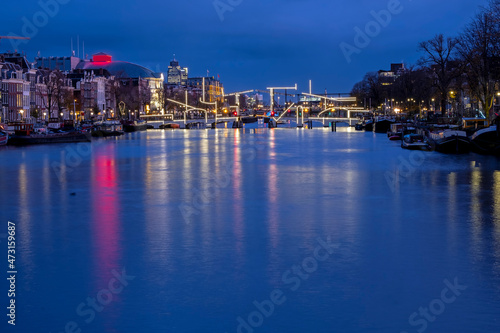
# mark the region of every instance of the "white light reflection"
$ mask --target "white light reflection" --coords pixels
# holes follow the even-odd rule
[[[493,175],[494,180],[493,187],[493,197],[494,201],[493,206],[493,224],[494,224],[493,228],[494,236],[493,234],[494,242],[494,252],[497,264],[494,267],[497,277],[500,276],[500,261],[500,171],[495,171]]]
[[[167,256],[172,243],[171,233],[172,221],[170,219],[171,215],[168,207],[164,204],[170,201],[171,181],[168,168],[169,157],[168,150],[168,145],[169,141],[166,138],[166,131],[161,131],[161,140],[157,141],[159,145],[159,153],[155,155],[153,160],[148,158],[146,164],[146,188],[144,202],[147,202],[145,213],[145,233],[148,240],[148,247],[146,252],[145,250],[146,259],[155,261],[159,267],[169,263]]]
[[[472,231],[471,235],[472,239],[472,243],[473,249],[471,250],[477,254],[475,255],[480,255],[483,241],[481,233],[482,231],[482,220],[483,218],[481,208],[481,198],[480,200],[482,178],[481,171],[476,169],[471,172],[471,180],[470,189],[471,193],[470,212],[470,220],[472,224]]]

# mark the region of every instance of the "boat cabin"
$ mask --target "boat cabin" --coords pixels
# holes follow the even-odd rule
[[[72,120],[64,120],[63,127],[66,128],[74,128],[74,121]]]
[[[465,130],[477,130],[488,126],[488,123],[486,118],[463,118],[462,121],[462,128]]]
[[[29,136],[33,132],[34,124],[22,123],[12,123],[11,126],[13,126],[14,131],[15,135],[22,136]]]
[[[59,118],[49,118],[48,124],[47,127],[51,129],[59,129],[63,127],[64,125],[65,124],[60,122]]]

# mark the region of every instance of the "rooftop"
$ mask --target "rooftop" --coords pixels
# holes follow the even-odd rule
[[[151,70],[139,65],[127,62],[121,61],[113,61],[111,56],[101,52],[94,55],[92,61],[82,61],[77,65],[76,69],[91,70],[97,70],[102,69],[106,70],[109,74],[117,77],[126,78],[154,78],[161,79],[161,73],[156,73]]]

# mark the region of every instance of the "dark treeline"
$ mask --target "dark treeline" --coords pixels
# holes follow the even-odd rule
[[[494,116],[493,109],[495,97],[500,90],[500,0],[492,0],[487,7],[481,9],[462,30],[457,36],[446,36],[439,34],[429,40],[419,43],[418,48],[421,57],[417,63],[400,69],[388,77],[385,72],[371,72],[366,74],[363,80],[355,85],[351,91],[366,108],[370,106],[374,109],[383,110],[398,108],[408,113],[418,113],[422,110],[433,110],[444,115],[451,112],[460,115],[474,116],[477,110],[481,110],[489,120]]]

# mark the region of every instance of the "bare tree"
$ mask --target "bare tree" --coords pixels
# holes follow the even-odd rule
[[[125,105],[124,113],[120,109],[120,116],[128,118],[128,114],[129,110],[136,111],[134,110],[139,110],[141,104],[138,100],[138,87],[134,84],[134,80],[127,78],[122,77],[119,75],[110,80],[111,89],[111,94],[113,94],[117,104],[119,105],[122,101]]]
[[[448,91],[452,83],[456,78],[460,77],[463,72],[463,68],[456,59],[457,47],[459,43],[458,39],[449,37],[445,38],[443,34],[438,34],[433,38],[419,44],[419,50],[424,53],[419,62],[420,64],[429,68],[433,74],[434,78],[433,86],[436,88],[440,96],[440,110],[443,115],[446,111],[447,97]]]
[[[53,75],[53,71],[46,70],[41,71],[42,80],[45,89],[42,89],[42,86],[39,86],[40,91],[39,92],[42,97],[42,102],[44,106],[48,112],[49,118],[53,117],[52,112],[56,108],[57,104],[57,98],[59,86],[55,77],[55,75]]]
[[[479,101],[485,113],[486,118],[490,121],[490,111],[493,106],[496,86],[499,78],[500,68],[500,39],[498,14],[494,12],[495,6],[498,6],[498,1],[492,2],[492,7],[482,10],[465,29],[460,37],[460,43],[459,52],[466,66],[466,70],[468,85],[472,95]]]
[[[39,91],[38,92],[42,97],[42,103],[47,110],[50,117],[59,117],[59,114],[73,102],[73,91],[67,81],[66,75],[62,72],[58,70],[43,70],[39,73],[41,74],[41,79],[45,87],[39,86]]]
[[[425,67],[421,68],[416,68],[411,65],[408,69],[401,73],[401,74],[395,81],[393,85],[393,95],[397,100],[402,101],[404,106],[408,109],[410,113],[415,113],[420,111],[422,107],[429,104],[429,100],[432,94],[432,88],[430,82],[429,70]]]

